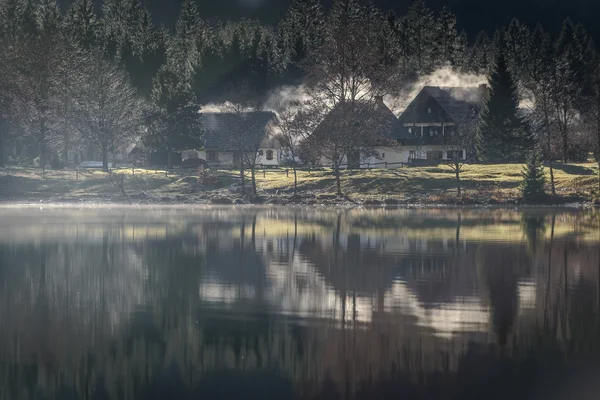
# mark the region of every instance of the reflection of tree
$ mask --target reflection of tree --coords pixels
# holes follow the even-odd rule
[[[519,296],[517,284],[521,277],[527,276],[528,266],[528,260],[519,248],[514,248],[510,251],[500,248],[493,250],[487,250],[483,256],[484,278],[487,286],[491,310],[492,324],[496,334],[498,344],[502,347],[507,345],[508,337],[515,323],[519,301]]]
[[[528,359],[538,337],[551,338],[535,351],[546,351],[549,346],[571,352],[599,354],[598,329],[589,329],[592,319],[597,319],[598,245],[561,234],[572,220],[553,216],[549,244],[537,233],[536,261],[547,260],[551,270],[531,270],[531,255],[523,242],[488,242],[464,238],[476,223],[467,209],[451,216],[422,212],[434,238],[420,236],[423,229],[416,224],[400,232],[380,229],[372,222],[362,231],[348,221],[358,215],[374,222],[376,214],[319,211],[316,223],[304,210],[236,210],[231,213],[214,214],[165,228],[166,236],[125,238],[128,222],[102,224],[98,235],[90,235],[91,226],[80,226],[82,234],[69,241],[54,241],[43,235],[38,242],[0,243],[0,389],[0,399],[33,398],[33,394],[75,393],[74,398],[95,398],[101,390],[107,398],[166,398],[162,387],[173,398],[209,398],[224,385],[234,398],[273,385],[280,397],[321,398],[424,397],[432,387],[444,394],[474,385],[484,394],[513,393],[509,380],[498,379],[485,387],[484,380],[499,371],[520,371],[517,363],[497,357],[486,346],[467,347],[467,341],[485,341],[485,336],[465,329],[469,311],[488,316],[486,307],[467,309],[465,299],[489,304],[491,325],[500,344],[511,345],[512,354]],[[457,331],[442,338],[429,321],[449,307],[458,307],[458,324],[441,320]],[[538,300],[534,310],[522,309],[520,286],[524,280],[531,280]],[[230,287],[253,289],[248,297],[239,289],[230,302],[207,292]],[[486,214],[489,224],[502,220],[507,226],[520,226],[521,214],[504,214],[496,220]],[[537,317],[549,320],[539,336],[531,335]],[[286,234],[269,235],[270,226],[287,223]],[[400,250],[392,246],[401,234],[406,237]],[[340,324],[341,297],[348,311]],[[334,296],[335,308],[323,305]],[[438,229],[434,221],[443,217]],[[363,319],[365,310],[373,314]]]
[[[541,240],[543,240],[546,229],[546,214],[523,213],[521,219],[521,225],[527,240],[527,243],[532,253],[535,253]]]

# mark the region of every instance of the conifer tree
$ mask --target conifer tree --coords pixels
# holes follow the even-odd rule
[[[490,72],[490,67],[493,63],[494,57],[494,47],[489,36],[485,31],[481,31],[477,35],[474,43],[470,50],[468,60],[468,70],[473,73],[486,75]]]
[[[65,18],[65,29],[71,40],[82,49],[88,50],[100,44],[100,23],[97,18],[92,0],[77,0],[69,9]]]
[[[19,78],[17,85],[20,95],[17,100],[18,106],[18,119],[26,134],[36,142],[41,167],[45,169],[51,138],[57,127],[56,110],[58,95],[61,89],[58,77],[65,66],[65,42],[62,33],[62,17],[55,0],[43,0],[32,10],[36,25],[33,33],[26,36],[17,59]]]
[[[522,81],[525,67],[528,61],[528,44],[531,35],[527,26],[517,19],[515,17],[510,23],[508,27],[503,33],[503,41],[502,46],[505,55],[508,68],[516,82]]]
[[[438,57],[438,63],[442,64],[448,63],[455,66],[458,62],[459,54],[459,37],[456,26],[457,22],[456,17],[447,7],[443,7],[437,19],[436,24],[435,40],[436,50]]]
[[[525,123],[519,115],[519,99],[517,91],[517,86],[509,70],[504,54],[501,50],[497,57],[496,66],[489,78],[490,88],[490,93],[480,117],[478,138],[479,156],[482,160],[493,161],[513,161],[523,159],[531,144]]]
[[[546,182],[546,177],[541,158],[536,150],[532,150],[528,158],[527,163],[523,170],[522,177],[523,175],[523,180],[521,184],[521,191],[523,199],[528,203],[538,203],[542,201],[546,198],[545,186]]]
[[[434,63],[436,55],[435,45],[436,33],[432,28],[435,24],[434,14],[426,4],[424,0],[416,0],[410,8],[406,17],[406,24],[409,46],[411,54],[414,60],[416,71],[421,74],[430,72],[434,67]]]

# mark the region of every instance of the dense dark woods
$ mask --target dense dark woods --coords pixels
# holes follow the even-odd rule
[[[443,68],[453,74],[480,76],[489,81],[490,93],[477,128],[477,158],[481,161],[522,161],[535,146],[549,166],[557,159],[565,162],[585,159],[590,150],[600,153],[600,63],[596,48],[584,27],[566,19],[558,36],[550,37],[542,26],[528,27],[516,19],[490,36],[485,31],[469,38],[449,8],[435,14],[423,0],[416,0],[405,15],[379,9],[369,2],[357,0],[337,0],[326,10],[318,0],[294,0],[285,17],[273,26],[249,19],[229,20],[204,19],[193,0],[183,1],[175,27],[158,26],[140,0],[105,0],[99,9],[89,0],[77,0],[66,10],[61,11],[54,0],[1,0],[0,5],[0,164],[32,164],[57,168],[86,159],[102,159],[104,168],[109,169],[110,159],[135,147],[167,154],[168,164],[172,166],[171,153],[202,142],[200,106],[236,101],[228,96],[229,88],[241,85],[250,88],[256,108],[281,112],[295,104],[293,112],[309,113],[315,126],[342,102],[351,113],[383,95],[389,100],[400,99],[423,78]],[[338,160],[365,148],[365,143],[376,139],[369,129],[348,129],[343,134],[360,139],[353,148],[339,149],[339,137],[312,138],[303,145],[328,154],[319,154],[321,159]]]

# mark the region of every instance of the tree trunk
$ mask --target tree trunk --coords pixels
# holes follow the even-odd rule
[[[339,166],[335,165],[334,168],[334,174],[336,179],[336,183],[337,195],[340,196],[343,194],[341,188],[341,182]]]
[[[167,169],[172,169],[173,167],[173,157],[170,145],[167,148]]]
[[[294,180],[294,196],[298,195],[297,194],[297,169],[295,164],[295,162],[293,166]],[[0,146],[0,150],[1,152],[1,148]],[[1,159],[0,157],[0,161],[1,163]]]
[[[255,195],[256,197],[257,192],[255,174],[255,166],[251,167],[251,175],[252,191],[253,195]]]
[[[551,143],[550,130],[550,125],[548,113],[546,108],[544,108],[545,112],[545,126],[547,142],[547,155],[549,163],[550,170],[551,186],[552,196],[556,196],[555,184],[553,164],[553,159]]]
[[[69,154],[69,147],[70,143],[69,142],[69,138],[67,133],[65,133],[63,137],[63,143],[62,156],[65,168],[69,166],[69,158],[68,160]]]
[[[109,171],[108,158],[108,146],[104,145],[102,147],[101,153],[102,151],[102,167],[104,172],[108,172]]]
[[[39,144],[39,152],[40,168],[43,170],[45,170],[46,166],[46,150],[45,141],[41,140]]]
[[[4,147],[4,132],[0,130],[0,167],[5,167],[5,160],[4,155],[5,151]]]
[[[240,174],[242,190],[242,195],[245,195],[246,192],[245,187],[245,173],[243,160],[240,159]]]
[[[462,194],[461,182],[460,177],[460,169],[456,164],[455,167],[455,173],[457,184],[457,195],[459,199],[461,198]]]
[[[563,160],[564,164],[567,164],[568,160],[568,140],[567,133],[565,132],[562,133],[563,145]]]
[[[598,175],[598,180],[599,190],[600,188],[600,104],[598,107],[599,109],[597,113],[597,143],[596,156],[599,170]],[[599,97],[599,102],[600,100],[600,95]]]

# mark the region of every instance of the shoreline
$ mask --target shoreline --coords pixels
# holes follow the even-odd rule
[[[4,208],[13,207],[34,207],[38,206],[67,207],[165,207],[179,208],[200,206],[223,207],[231,206],[254,207],[274,206],[283,207],[311,207],[361,208],[380,209],[409,208],[553,208],[587,209],[592,208],[600,208],[600,201],[593,202],[572,196],[556,199],[544,203],[532,204],[523,203],[518,199],[510,199],[506,201],[479,201],[469,198],[462,201],[429,201],[425,196],[400,199],[396,198],[372,196],[368,198],[354,198],[329,194],[307,194],[295,196],[260,194],[256,197],[246,196],[225,196],[221,193],[214,193],[197,196],[176,196],[172,198],[154,198],[150,196],[134,195],[126,199],[121,196],[96,196],[82,197],[60,195],[56,196],[44,196],[38,197],[19,194],[7,195],[0,195],[0,207]]]

